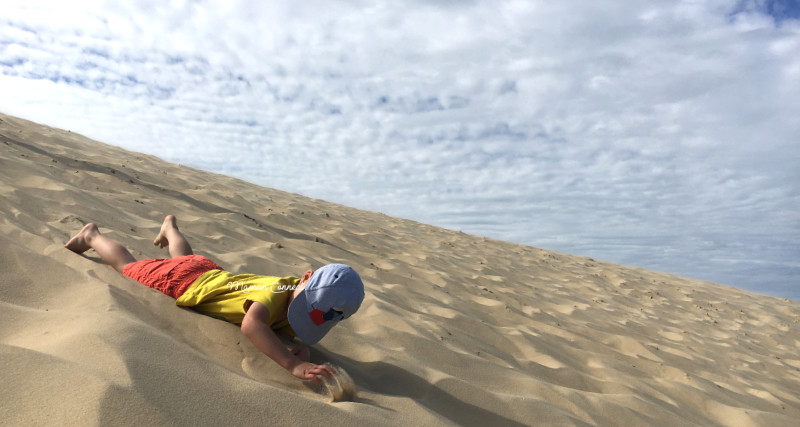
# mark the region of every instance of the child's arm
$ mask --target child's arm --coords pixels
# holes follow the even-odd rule
[[[288,370],[291,374],[301,379],[319,381],[316,376],[321,375],[331,379],[331,373],[326,366],[313,364],[301,360],[286,348],[268,324],[270,316],[269,309],[259,302],[253,302],[248,309],[241,325],[242,332],[257,348],[281,366]]]
[[[284,342],[288,342],[290,343],[287,347],[289,351],[301,360],[305,362],[310,362],[310,349],[307,345],[295,342],[294,339],[295,337],[282,330],[280,331],[276,331],[276,335]]]

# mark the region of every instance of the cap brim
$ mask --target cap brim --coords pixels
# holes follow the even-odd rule
[[[329,321],[317,326],[309,315],[307,308],[308,307],[305,288],[294,299],[289,306],[287,315],[290,325],[299,338],[305,343],[311,345],[315,344],[323,338],[327,333],[337,322],[333,321]]]

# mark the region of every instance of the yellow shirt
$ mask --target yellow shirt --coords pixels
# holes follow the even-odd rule
[[[266,306],[270,314],[269,324],[273,330],[283,330],[296,337],[286,318],[277,323],[278,318],[282,316],[288,305],[289,296],[301,279],[292,276],[286,277],[261,276],[252,274],[242,274],[236,275],[223,270],[210,270],[199,277],[190,286],[176,301],[176,305],[191,308],[203,314],[236,324],[241,324],[247,310],[252,302],[256,301]]]

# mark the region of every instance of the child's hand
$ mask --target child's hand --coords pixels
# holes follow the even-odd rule
[[[313,380],[321,384],[321,380],[317,378],[317,375],[321,375],[331,380],[333,372],[331,370],[330,366],[324,365],[317,365],[306,362],[296,365],[291,372],[294,376],[303,380]]]

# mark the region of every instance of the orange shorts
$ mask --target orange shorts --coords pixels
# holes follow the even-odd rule
[[[177,299],[185,292],[196,279],[204,273],[211,270],[224,270],[220,266],[206,257],[199,255],[188,255],[167,259],[151,259],[134,262],[124,266],[123,274],[147,286],[158,290],[165,294]]]

